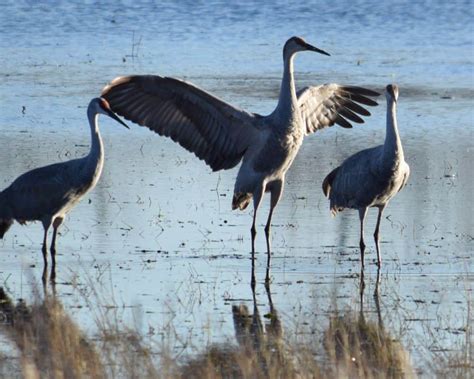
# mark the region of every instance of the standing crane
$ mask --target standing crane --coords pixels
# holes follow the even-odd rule
[[[358,115],[367,116],[371,115],[361,104],[373,106],[378,104],[369,97],[378,96],[376,92],[363,88],[330,84],[308,87],[296,93],[293,72],[293,58],[297,52],[308,51],[329,55],[324,51],[309,44],[299,37],[292,37],[285,44],[283,50],[284,70],[278,103],[274,111],[268,116],[262,116],[239,109],[196,87],[192,84],[174,78],[148,75],[130,76],[116,78],[102,90],[102,95],[110,104],[113,111],[129,120],[170,138],[201,159],[215,171],[232,168],[242,161],[235,184],[232,209],[245,209],[252,199],[254,208],[251,231],[252,245],[252,285],[255,285],[254,265],[257,211],[265,191],[271,194],[270,209],[265,229],[267,248],[267,266],[265,283],[269,283],[269,273],[271,252],[270,233],[272,215],[283,191],[285,175],[300,148],[305,136],[336,123],[347,128],[351,128],[351,121],[363,124],[363,119]]]
[[[0,235],[2,239],[15,220],[21,224],[31,221],[41,221],[44,229],[44,234],[42,250],[45,268],[47,267],[47,234],[51,224],[53,227],[53,235],[50,249],[53,273],[55,266],[56,242],[57,232],[66,215],[81,199],[87,192],[94,188],[100,178],[104,161],[104,154],[103,143],[100,135],[98,123],[98,115],[103,114],[109,116],[128,128],[129,127],[112,112],[107,101],[101,98],[95,98],[90,101],[87,112],[91,133],[91,146],[89,154],[82,158],[54,164],[34,169],[25,173],[17,178],[11,185],[0,193]]]
[[[374,236],[377,254],[377,267],[381,267],[381,258],[379,242],[379,230],[382,214],[390,199],[394,196],[406,185],[410,171],[409,165],[405,162],[403,149],[397,125],[396,110],[399,92],[398,86],[391,84],[386,87],[387,110],[386,135],[384,144],[379,146],[363,150],[353,155],[344,161],[342,165],[330,172],[324,180],[322,185],[324,194],[330,199],[330,210],[334,215],[346,208],[350,208],[359,210],[360,226],[360,242],[361,264],[364,269],[364,252],[366,246],[364,242],[364,220],[369,207],[378,207],[378,216]]]

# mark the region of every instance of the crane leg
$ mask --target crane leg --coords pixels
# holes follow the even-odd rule
[[[364,222],[367,211],[366,207],[359,209],[360,227],[360,246],[361,262],[361,266],[363,270],[365,266],[364,259],[365,248],[366,246],[364,242]]]
[[[43,259],[44,261],[44,265],[46,268],[48,263],[47,260],[47,230],[44,231],[44,236],[42,248]]]
[[[274,206],[272,205],[270,209],[265,230],[267,249],[267,260],[266,273],[265,282],[266,286],[270,282],[269,275],[270,270],[271,254],[271,233],[270,235],[271,227],[271,220],[273,212]]]
[[[47,268],[48,264],[47,259],[47,234],[51,223],[50,220],[42,220],[43,227],[44,229],[44,233],[42,249],[43,258],[44,264],[42,276],[42,280],[43,284],[45,284],[47,279]]]
[[[270,275],[271,252],[271,222],[274,209],[279,201],[282,192],[283,186],[283,180],[281,181],[276,181],[271,183],[271,198],[270,209],[267,221],[265,228],[266,241],[267,247],[267,261],[265,283],[267,286],[270,282],[270,280],[269,273]]]
[[[44,262],[44,266],[47,267],[48,262],[47,261],[47,234],[49,229],[50,223],[46,222],[43,222],[44,231],[44,235],[42,249],[43,258]]]
[[[251,255],[251,271],[252,269],[251,276],[251,286],[254,290],[256,282],[255,275],[255,245],[256,229],[255,224],[256,220],[257,208],[254,208],[254,212],[252,225],[251,230],[251,244],[252,248]]]
[[[56,251],[56,242],[57,232],[59,227],[62,223],[64,219],[60,217],[56,217],[53,222],[53,234],[50,251],[51,252],[52,266],[52,272],[53,270],[54,272],[56,263],[55,259]]]
[[[255,288],[256,281],[255,274],[255,240],[257,232],[256,231],[256,219],[257,213],[261,200],[263,196],[263,187],[258,188],[253,194],[254,210],[253,219],[251,229],[251,238],[252,254],[251,259],[252,263],[251,286],[253,288]]]
[[[53,234],[51,246],[50,251],[52,263],[52,266],[55,267],[55,263],[56,247],[55,248],[56,241],[57,229],[55,226],[53,229]]]
[[[379,230],[381,219],[385,206],[381,206],[377,209],[379,209],[376,226],[374,234],[374,238],[376,247],[377,255],[377,265],[380,269],[381,265],[381,256],[379,242]]]

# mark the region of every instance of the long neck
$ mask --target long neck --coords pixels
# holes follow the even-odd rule
[[[386,134],[384,146],[384,160],[389,160],[393,159],[404,160],[404,155],[401,140],[399,134],[397,123],[396,112],[396,102],[390,97],[387,101],[387,111],[386,130]]]
[[[278,104],[275,111],[280,117],[291,117],[295,112],[297,105],[297,101],[296,94],[293,71],[293,64],[294,54],[284,54],[284,69],[279,98]]]
[[[104,158],[104,154],[103,143],[100,134],[98,123],[98,119],[99,115],[95,112],[89,108],[88,113],[88,117],[90,126],[91,134],[91,146],[90,151],[87,157],[88,162],[87,167],[88,174],[95,175],[93,176],[100,175],[102,168]]]

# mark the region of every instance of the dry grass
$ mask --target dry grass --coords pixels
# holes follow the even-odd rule
[[[466,325],[464,329],[464,340],[457,351],[441,352],[436,355],[434,361],[436,362],[433,366],[434,373],[437,377],[459,379],[474,379],[474,352],[473,348],[474,344],[472,322],[472,304],[470,294],[467,298],[467,310]]]
[[[249,313],[246,305],[232,307],[236,340],[236,344],[225,344],[212,346],[195,358],[189,360],[179,367],[176,377],[181,378],[277,378],[323,378],[318,364],[309,350],[303,348],[296,350],[282,339],[282,328],[278,315],[274,309],[266,316],[268,321],[264,326],[255,305],[253,314]]]
[[[414,378],[415,374],[411,366],[408,354],[403,348],[401,344],[385,331],[381,323],[366,321],[362,313],[358,316],[352,312],[343,316],[335,315],[331,317],[329,327],[325,334],[325,346],[330,362],[335,362],[333,377],[354,378]]]
[[[399,342],[385,331],[380,317],[374,321],[367,321],[362,313],[348,312],[331,316],[328,327],[320,338],[324,341],[323,348],[317,353],[307,344],[292,344],[285,339],[280,319],[270,300],[270,312],[261,318],[255,299],[253,313],[244,305],[232,307],[235,335],[235,340],[224,344],[212,345],[192,357],[178,361],[164,351],[153,354],[138,332],[131,330],[125,330],[112,321],[102,322],[99,326],[101,334],[96,342],[85,336],[56,297],[44,295],[36,304],[28,306],[23,302],[13,303],[0,288],[0,312],[6,321],[0,328],[3,333],[19,351],[21,376],[25,378],[206,378],[214,379],[223,378],[314,378],[408,378],[415,377],[408,355]],[[316,359],[316,353],[321,357],[322,351],[325,357],[323,361]],[[0,372],[5,373],[6,368],[1,368]],[[439,376],[448,373],[439,371]]]
[[[9,338],[18,349],[21,356],[21,366],[24,378],[84,378],[88,377],[101,378],[106,376],[102,365],[95,347],[85,336],[64,310],[60,302],[53,297],[46,296],[42,301],[29,307],[22,300],[15,305],[0,287],[0,312],[5,316],[4,330]]]
[[[54,296],[46,295],[32,306],[28,306],[21,300],[15,305],[0,287],[0,313],[5,317],[2,329],[13,344],[20,351],[21,361],[20,366],[24,378],[98,378],[120,377],[129,378],[154,378],[159,377],[155,370],[149,352],[143,345],[138,333],[125,330],[119,330],[117,326],[112,329],[102,329],[99,343],[94,342],[86,336],[69,316],[60,301]],[[36,300],[41,298],[37,293]]]
[[[472,357],[472,350],[469,346],[464,352],[460,353],[452,353],[445,355],[439,359],[438,363],[435,368],[435,373],[436,377],[442,378],[461,379],[470,379],[474,378],[474,363],[470,357]],[[472,340],[470,343],[472,344]]]

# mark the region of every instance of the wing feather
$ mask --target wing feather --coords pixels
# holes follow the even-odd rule
[[[336,84],[326,84],[318,86],[307,87],[297,92],[298,103],[306,129],[306,135],[321,129],[337,124],[345,128],[352,128],[351,122],[360,123],[365,122],[361,116],[370,116],[370,112],[359,104],[370,106],[374,106],[378,104],[371,98],[380,95],[372,90],[360,87],[350,86],[343,86]]]
[[[345,128],[352,128],[352,125],[345,119],[339,114],[337,114],[336,116],[335,114],[334,122],[339,125]]]
[[[341,88],[346,91],[355,94],[357,94],[369,97],[376,97],[380,95],[378,92],[366,88],[355,86],[342,86]]]
[[[120,77],[115,79],[103,89],[102,95],[109,103],[113,111],[127,119],[140,125],[145,126],[159,134],[170,138],[206,162],[213,170],[228,169],[233,167],[238,163],[249,146],[257,137],[260,125],[256,116],[234,107],[191,84],[177,79],[150,75]]]
[[[349,99],[340,98],[339,101],[343,101],[346,108],[351,110],[354,112],[364,116],[369,116],[371,115],[369,111],[364,108],[356,103],[355,103]]]
[[[350,120],[357,123],[364,123],[364,120],[349,109],[344,107],[341,107],[339,111],[340,115],[341,115]]]

